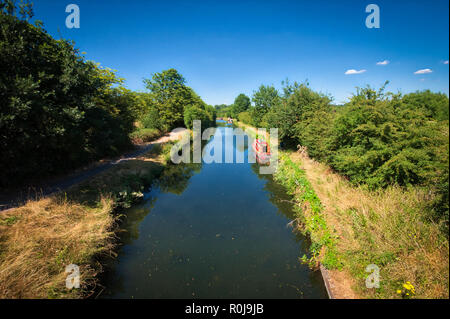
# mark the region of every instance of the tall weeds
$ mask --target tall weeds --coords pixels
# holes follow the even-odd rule
[[[290,161],[304,171],[304,176],[310,183],[322,206],[321,215],[326,226],[334,234],[336,258],[342,265],[343,271],[349,273],[355,280],[354,290],[361,296],[371,298],[398,298],[403,297],[396,292],[402,289],[402,285],[409,281],[415,288],[415,298],[449,298],[449,250],[448,237],[443,234],[439,225],[429,218],[430,193],[419,187],[402,188],[394,186],[370,192],[367,187],[351,185],[346,179],[334,173],[325,165],[310,159],[306,154],[292,153],[282,161],[281,167],[288,165]],[[380,269],[380,289],[368,289],[365,285],[365,279],[368,274],[364,270],[368,264],[376,264]],[[316,233],[323,232],[321,228],[310,228],[313,241]],[[326,263],[325,255],[321,255],[319,260]],[[299,191],[297,184],[295,188]]]

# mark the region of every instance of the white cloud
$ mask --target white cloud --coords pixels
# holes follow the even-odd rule
[[[390,63],[390,61],[386,60],[378,62],[375,64],[380,65],[386,65]]]
[[[449,64],[449,61],[447,60],[443,62],[445,64]]]
[[[350,69],[351,70],[347,70],[345,73],[345,75],[360,74],[366,72],[366,70],[364,69],[360,70]]]
[[[415,72],[413,73],[416,74],[425,74],[432,73],[432,70],[428,68],[426,69],[422,69]]]

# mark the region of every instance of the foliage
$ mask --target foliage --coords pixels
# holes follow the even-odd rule
[[[319,256],[323,254],[322,263],[329,269],[341,269],[342,264],[337,255],[336,248],[337,239],[323,217],[323,207],[321,202],[310,183],[306,177],[305,172],[292,162],[288,154],[282,153],[281,154],[279,167],[275,175],[275,179],[287,188],[288,192],[293,196],[295,201],[298,205],[295,206],[297,213],[303,224],[302,228],[303,232],[311,237],[311,244],[310,249],[311,257],[303,256],[302,261],[312,266],[316,266],[319,260]]]
[[[331,100],[328,96],[315,92],[309,88],[308,83],[304,83],[300,84],[294,83],[294,85],[287,84],[284,88],[284,96],[282,102],[268,113],[266,117],[267,121],[269,127],[277,127],[279,130],[279,136],[281,140],[286,142],[290,140],[298,140],[299,134],[306,128],[314,129],[314,127],[309,127],[315,116],[320,113],[331,112],[330,104]],[[317,132],[313,133],[316,139],[318,136]],[[307,136],[303,135],[303,139]]]
[[[244,94],[240,93],[236,98],[232,106],[231,107],[231,116],[235,119],[238,115],[240,113],[248,110],[251,106],[250,98]]]
[[[250,124],[252,123],[252,119],[250,113],[251,112],[246,111],[238,114],[238,120],[246,124]]]
[[[440,298],[448,296],[448,278],[449,274],[448,255],[448,231],[443,233],[438,224],[431,222],[428,215],[430,196],[430,190],[420,186],[406,187],[392,186],[374,191],[368,189],[364,185],[358,186],[353,185],[340,175],[331,171],[329,166],[311,159],[303,152],[280,151],[281,167],[284,176],[280,176],[282,183],[290,179],[294,189],[294,198],[304,193],[302,176],[292,177],[295,173],[286,169],[285,154],[289,154],[290,159],[305,175],[315,193],[323,204],[321,217],[314,220],[315,227],[309,227],[311,239],[315,243],[323,230],[322,224],[326,225],[336,240],[334,259],[342,262],[344,282],[347,274],[354,279],[351,288],[356,295],[352,296],[352,291],[341,291],[355,298],[363,297],[388,299],[400,297],[396,292],[405,281],[410,281],[416,288],[417,298]],[[364,281],[367,277],[366,266],[374,263],[380,267],[380,287],[375,289],[367,289]],[[308,222],[312,205],[303,205],[302,210],[298,209],[299,216],[304,218],[298,223],[300,230],[305,230],[303,222]],[[313,253],[318,250],[319,245],[315,245],[310,249]],[[319,254],[319,259],[322,263],[327,255]]]
[[[384,92],[388,82],[377,91],[370,87],[359,88],[345,106],[333,106],[329,96],[313,91],[307,82],[301,84],[284,82],[283,93],[281,97],[273,87],[261,86],[252,99],[255,105],[250,111],[251,125],[268,128],[275,127],[279,129],[279,137],[283,145],[294,146],[300,145],[307,148],[309,156],[326,163],[338,172],[346,177],[354,184],[363,184],[372,189],[385,188],[391,185],[398,185],[402,186],[417,185],[428,187],[434,195],[428,216],[448,227],[448,118],[449,100],[445,94],[426,91],[412,93],[405,95]],[[243,113],[243,122],[248,121],[247,114]]]
[[[211,126],[215,125],[215,123],[217,116],[217,112],[215,108],[213,106],[205,104],[205,110],[209,113],[211,120],[212,121],[208,124]]]
[[[420,109],[411,109],[408,104],[404,102],[400,95],[384,94],[382,89],[378,93],[369,87],[364,89],[359,89],[357,93],[351,100],[343,112],[338,115],[330,132],[329,148],[332,154],[327,160],[333,167],[356,183],[366,183],[372,187],[383,187],[393,184],[405,185],[433,183],[445,165],[445,157],[439,150],[447,143],[443,123],[436,121],[430,121]]]
[[[189,104],[192,104],[194,96],[192,90],[185,85],[186,81],[183,76],[174,69],[169,69],[153,75],[151,79],[144,79],[147,89],[152,93],[150,94],[152,105],[155,109],[153,114],[158,116],[161,124],[160,129],[167,131],[183,125],[183,117],[184,107]]]
[[[217,110],[215,111],[219,111],[221,110],[229,107],[228,105],[224,104],[219,104],[221,105],[216,105],[213,107]]]
[[[219,106],[216,105],[215,107],[217,115],[217,117],[232,117],[232,105],[230,106],[223,105]]]
[[[213,106],[208,106],[192,89],[186,85],[186,79],[174,69],[169,69],[153,75],[152,79],[145,79],[144,81],[150,92],[147,97],[146,101],[148,110],[142,120],[144,127],[157,129],[164,132],[185,125],[191,128],[193,119],[199,119],[206,125],[210,125],[215,120],[216,112]]]
[[[200,106],[196,105],[192,105],[185,108],[184,117],[185,124],[187,128],[192,129],[194,119],[195,120],[200,120],[201,122],[202,127],[208,127],[213,125],[215,119],[212,114]]]
[[[449,120],[449,107],[448,98],[445,94],[441,93],[434,93],[429,90],[426,90],[421,92],[419,91],[405,95],[403,98],[403,102],[405,103],[406,107],[411,109],[420,110],[426,117],[437,120]]]
[[[112,70],[102,68],[97,64],[84,60],[72,43],[65,40],[56,40],[46,33],[39,21],[32,25],[26,21],[32,16],[31,6],[21,5],[12,9],[14,2],[1,0],[0,5],[0,63],[2,70],[0,77],[0,98],[2,105],[0,112],[0,123],[2,156],[0,160],[0,167],[3,173],[0,179],[0,187],[22,182],[31,176],[35,177],[65,171],[101,157],[116,155],[131,145],[128,135],[134,128],[133,123],[141,111],[136,94],[122,87],[123,80],[117,77]]]
[[[19,2],[18,4],[16,0],[1,0],[0,3],[0,13],[2,13],[6,14],[10,16],[14,16],[23,20],[27,21],[33,17],[33,3],[29,1],[23,1],[23,0]]]
[[[273,86],[269,86],[261,85],[258,90],[254,92],[252,99],[254,106],[251,110],[252,121],[252,125],[259,127],[265,127],[268,125],[263,120],[264,116],[271,110],[279,106],[280,101],[280,97],[278,91]]]
[[[448,234],[449,230],[449,168],[447,164],[444,168],[435,186],[436,197],[432,205],[432,219],[437,222],[441,223],[443,231]],[[449,153],[448,150],[448,143],[447,146],[447,157]],[[448,157],[446,163],[448,164]]]
[[[141,118],[141,124],[142,124],[144,128],[158,130],[163,132],[166,131],[167,126],[165,125],[159,116],[159,113],[156,107],[148,102],[148,110]]]
[[[134,143],[138,144],[143,143],[150,142],[156,139],[161,136],[161,131],[160,131],[156,129],[142,128],[137,130],[130,134],[130,137]]]

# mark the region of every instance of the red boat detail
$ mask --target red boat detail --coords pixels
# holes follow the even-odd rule
[[[252,146],[255,153],[257,162],[261,164],[269,164],[271,155],[270,150],[270,148],[267,142],[262,139],[256,139],[253,144]]]

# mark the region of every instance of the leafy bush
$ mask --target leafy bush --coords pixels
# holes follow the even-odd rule
[[[349,177],[354,183],[366,183],[372,187],[383,187],[393,184],[403,185],[414,184],[424,184],[433,182],[446,161],[438,151],[446,142],[443,126],[441,122],[431,121],[418,109],[411,109],[399,95],[383,94],[382,90],[377,92],[369,88],[359,90],[344,110],[335,120],[330,133],[329,146],[332,154],[327,158],[329,162],[336,170]]]
[[[157,129],[142,128],[130,134],[130,137],[134,143],[141,143],[150,142],[156,139],[161,136],[161,132]]]
[[[247,124],[251,124],[252,123],[252,119],[250,114],[247,110],[246,112],[242,112],[238,114],[238,120],[242,122]]]
[[[445,94],[441,93],[434,93],[429,90],[426,90],[421,92],[419,91],[405,95],[403,99],[405,106],[411,109],[420,110],[426,116],[433,119],[440,120],[449,120],[449,107],[448,98]]]
[[[147,97],[146,101],[148,110],[142,119],[142,124],[147,128],[154,128],[164,132],[182,126],[184,122],[187,127],[191,127],[193,118],[192,116],[197,116],[208,125],[215,119],[216,113],[215,108],[206,104],[191,88],[187,86],[185,78],[175,69],[169,69],[153,75],[151,79],[144,79],[147,88],[150,92]],[[194,106],[199,109],[187,110]]]
[[[299,84],[295,82],[292,86],[288,84],[284,89],[284,94],[282,99],[267,111],[264,119],[268,127],[275,127],[279,129],[279,137],[284,143],[299,142],[303,144],[305,135],[299,137],[299,132],[301,132],[309,125],[309,121],[314,118],[320,113],[331,112],[330,98],[322,94],[315,92],[309,88],[308,83]],[[316,132],[311,132],[315,139],[320,138]]]
[[[158,110],[154,107],[150,107],[149,111],[144,115],[141,121],[142,125],[146,128],[149,129],[153,129],[161,131],[166,131],[166,126],[162,121],[159,116]]]
[[[208,127],[212,125],[214,120],[213,115],[208,112],[197,105],[190,105],[185,108],[184,115],[184,121],[187,128],[192,129],[194,120],[200,120],[203,128]]]
[[[416,185],[425,187],[435,194],[430,212],[424,214],[448,226],[448,170],[449,158],[448,121],[449,99],[445,94],[426,91],[412,93],[405,95],[384,92],[386,84],[377,91],[369,87],[357,89],[356,94],[351,97],[350,102],[343,106],[333,106],[329,96],[313,91],[307,83],[289,85],[287,81],[281,96],[271,87],[261,86],[254,96],[255,107],[250,111],[251,124],[269,128],[274,127],[279,128],[279,137],[283,146],[290,146],[294,148],[298,145],[307,147],[308,153],[312,158],[325,162],[339,173],[345,176],[354,184],[363,184],[372,189],[383,188],[393,185],[407,186]],[[248,116],[245,111],[238,116],[241,121],[248,121]]]
[[[215,107],[216,111],[217,117],[224,117],[229,118],[227,117],[232,117],[232,106],[228,106],[222,107],[217,108],[217,106]]]
[[[251,105],[250,98],[244,94],[240,93],[236,98],[234,102],[231,106],[231,115],[233,118],[237,117],[239,113],[243,112],[249,109]]]
[[[273,86],[269,86],[261,85],[258,90],[254,92],[252,99],[254,103],[254,107],[250,108],[250,112],[252,119],[252,124],[256,127],[265,127],[269,124],[267,122],[261,123],[265,115],[271,110],[275,109],[280,103],[280,97],[278,92]]]
[[[123,80],[119,78],[110,69],[104,69],[80,56],[72,43],[65,40],[56,40],[46,33],[38,20],[34,26],[26,21],[32,16],[31,10],[21,10],[23,20],[15,16],[16,9],[11,1],[0,1],[0,64],[2,68],[0,75],[0,98],[2,105],[0,112],[0,129],[2,136],[0,143],[2,154],[0,161],[0,186],[6,186],[23,181],[31,177],[35,178],[73,168],[98,158],[117,154],[131,145],[128,135],[134,128],[133,123],[140,112],[135,93],[121,87]]]

